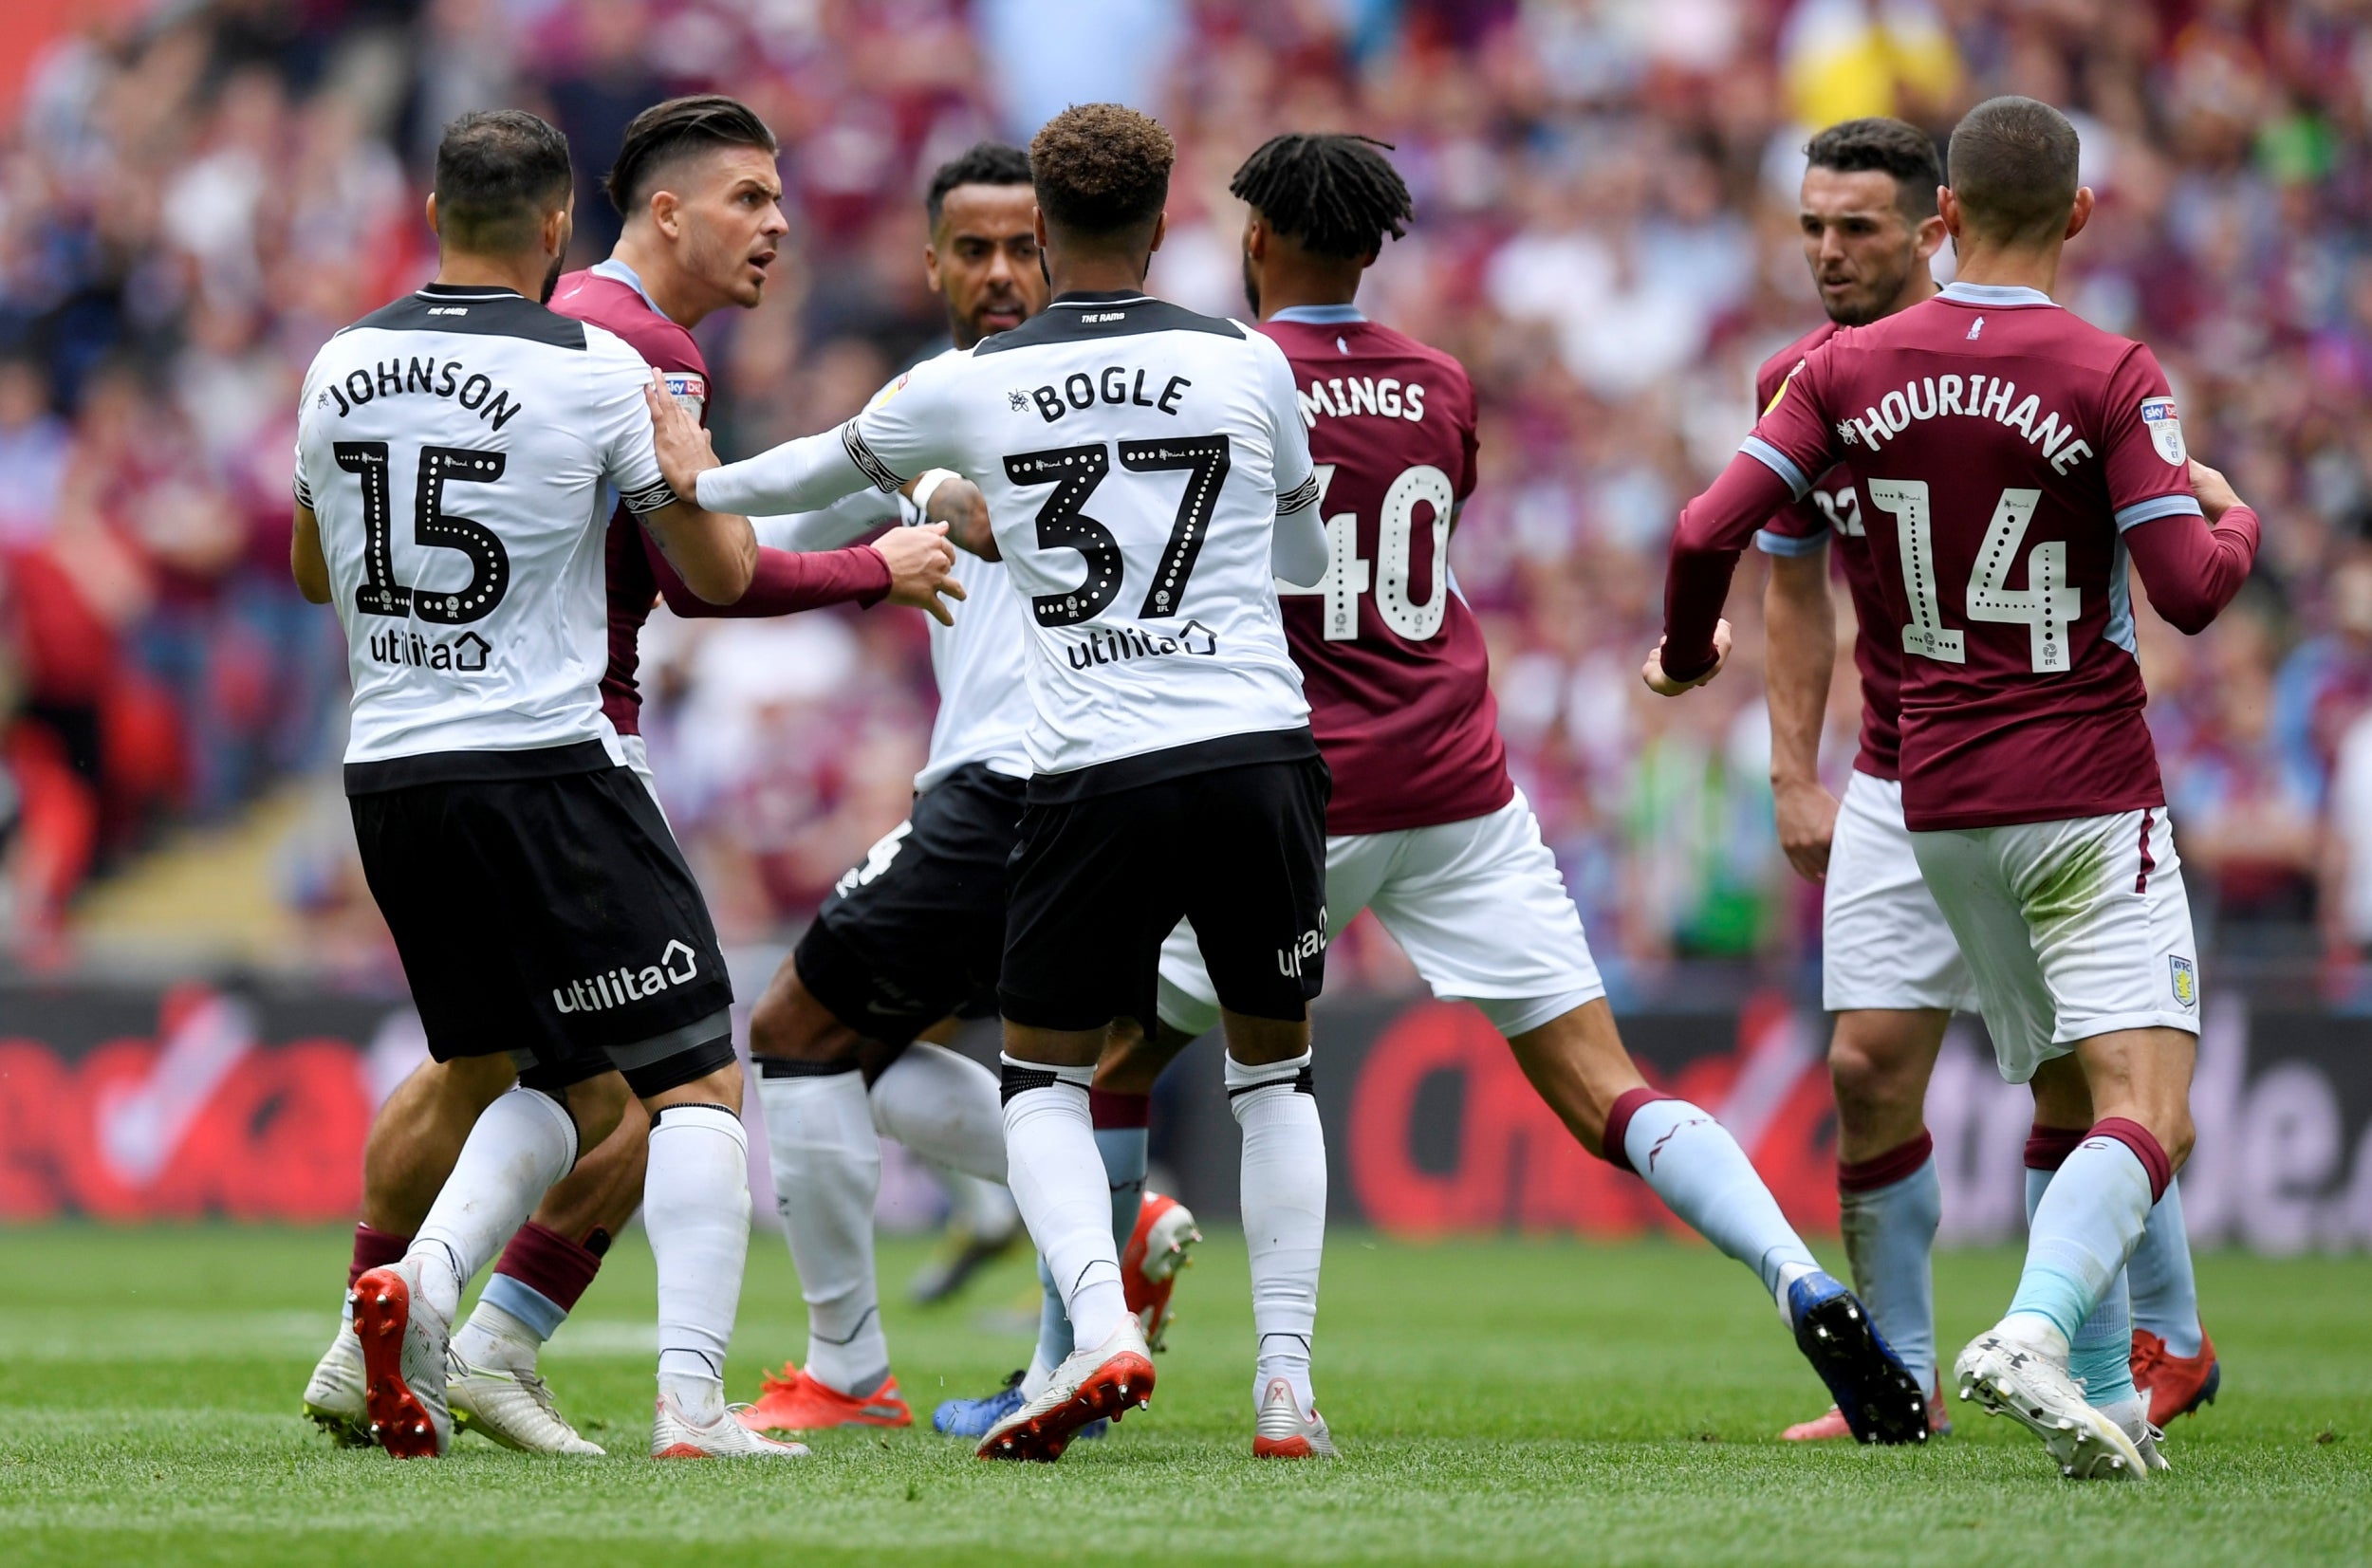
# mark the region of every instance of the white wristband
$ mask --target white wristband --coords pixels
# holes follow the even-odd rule
[[[910,498],[922,519],[927,522],[927,506],[936,491],[946,480],[960,477],[952,470],[944,469],[932,469],[926,470],[919,476]]]

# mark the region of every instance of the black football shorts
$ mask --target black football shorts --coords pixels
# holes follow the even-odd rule
[[[1331,779],[1322,758],[1312,756],[1216,767],[1053,803],[1028,803],[1013,865],[1000,1001],[1008,1021],[1048,1029],[1087,1030],[1126,1016],[1153,1027],[1160,946],[1182,917],[1191,918],[1222,1007],[1252,1017],[1299,1021],[1322,987],[1325,918],[1325,812]]]
[[[704,899],[654,799],[628,767],[607,766],[555,776],[414,784],[349,797],[365,877],[391,930],[435,1060],[524,1053],[522,1080],[561,1088],[616,1068],[645,1097],[694,1079],[731,1061],[730,982]]]
[[[1018,836],[1026,782],[973,764],[954,771],[915,798],[910,818],[874,845],[864,860],[843,876],[794,950],[800,981],[842,1024],[866,1038],[899,1047],[948,1016],[993,1016],[1006,925],[1008,866]]]

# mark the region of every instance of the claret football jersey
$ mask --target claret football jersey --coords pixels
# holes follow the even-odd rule
[[[564,317],[509,289],[428,286],[333,336],[311,363],[301,398],[295,495],[314,511],[348,649],[353,695],[347,779],[379,787],[451,774],[430,759],[451,753],[548,752],[587,743],[616,746],[598,689],[608,657],[603,549],[613,491],[637,514],[674,501],[658,467],[644,393],[651,372],[633,348],[606,330]]]
[[[1907,825],[1931,830],[2078,818],[2164,804],[2148,729],[2129,596],[2124,532],[2168,517],[2198,514],[2177,411],[2162,371],[2145,346],[2088,325],[2034,289],[1954,284],[1938,296],[1869,326],[1837,331],[1800,360],[1744,448],[1803,494],[1838,463],[1857,481],[1865,537],[1886,616],[1861,635],[1890,639],[1901,654],[1901,768]]]
[[[1862,706],[1856,770],[1891,782],[1900,778],[1899,710],[1902,656],[1899,641],[1892,636],[1892,614],[1868,538],[1868,518],[1851,470],[1840,463],[1817,477],[1803,496],[1778,510],[1756,535],[1757,545],[1766,555],[1795,556],[1825,548],[1832,539],[1860,629],[1853,650]],[[1759,368],[1755,387],[1757,409],[1770,409],[1793,368],[1839,329],[1833,322],[1825,323],[1772,356]]]
[[[1307,590],[1279,583],[1289,646],[1302,673],[1314,733],[1334,775],[1327,822],[1330,834],[1369,834],[1463,821],[1498,810],[1514,795],[1492,697],[1484,633],[1449,570],[1448,549],[1455,510],[1475,485],[1476,409],[1471,383],[1456,360],[1344,306],[1288,308],[1259,327],[1286,351],[1308,436],[1330,553],[1325,579]]]
[[[1234,321],[1204,317],[1141,294],[1071,293],[1018,328],[915,367],[897,387],[839,430],[701,475],[700,496],[716,506],[761,512],[813,509],[864,481],[890,491],[929,467],[947,467],[980,485],[1030,645],[1032,799],[1055,800],[1219,766],[1314,754],[1300,674],[1288,652],[1273,581],[1272,549],[1279,519],[1313,506],[1318,491],[1290,372],[1276,343]]]

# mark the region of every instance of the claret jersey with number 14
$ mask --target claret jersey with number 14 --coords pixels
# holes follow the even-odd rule
[[[1862,636],[1893,636],[1902,653],[1901,762],[1906,824],[1920,831],[2084,818],[2163,805],[2162,784],[2147,727],[2128,582],[2127,531],[2177,519],[2200,527],[2173,397],[2148,348],[2087,324],[2035,289],[1963,284],[1871,325],[1836,332],[1808,352],[1744,446],[1801,495],[1836,463],[1860,483],[1866,538],[1894,625],[1863,628]]]
[[[652,373],[638,353],[611,332],[557,314],[508,289],[431,285],[341,331],[316,355],[301,396],[295,497],[314,511],[348,649],[353,696],[348,768],[452,752],[530,751],[601,742],[619,760],[598,690],[608,657],[603,551],[612,489],[638,514],[673,502],[657,464],[644,392]],[[434,765],[404,769],[405,783],[434,775]]]
[[[1028,677],[1036,716],[1028,737],[1033,800],[1051,801],[1220,766],[1314,754],[1300,674],[1288,651],[1273,582],[1272,547],[1283,519],[1306,511],[1318,494],[1290,372],[1276,344],[1236,322],[1201,316],[1144,295],[1069,293],[1018,328],[915,367],[897,387],[832,434],[807,438],[700,476],[703,503],[754,513],[814,509],[866,481],[890,491],[928,468],[946,467],[979,484],[1032,647]]]

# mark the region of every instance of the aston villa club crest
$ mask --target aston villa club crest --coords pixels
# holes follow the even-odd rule
[[[2188,957],[2173,956],[2170,960],[2172,991],[2177,1003],[2185,1009],[2196,1007],[2197,1004],[2198,991],[2195,962]]]

